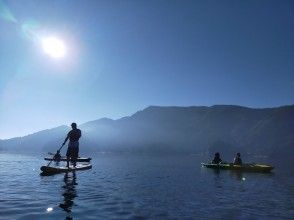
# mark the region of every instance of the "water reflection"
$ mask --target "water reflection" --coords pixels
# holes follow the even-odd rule
[[[64,200],[62,204],[61,202],[59,206],[67,213],[67,215],[65,219],[68,220],[73,219],[72,214],[72,207],[74,203],[74,198],[77,197],[77,193],[75,187],[77,185],[76,178],[76,173],[74,172],[66,172],[64,176],[64,185],[61,187],[64,189],[64,193],[62,194],[64,198]]]
[[[223,188],[223,179],[221,175],[221,171],[218,169],[213,169],[213,173],[215,174],[214,179],[215,188],[221,188],[219,189]]]
[[[213,171],[217,178],[218,176],[219,178],[220,173],[220,169],[213,169]]]
[[[230,175],[233,179],[234,178],[239,181],[244,181],[245,179],[243,172],[237,171],[232,170],[231,172],[230,170]]]

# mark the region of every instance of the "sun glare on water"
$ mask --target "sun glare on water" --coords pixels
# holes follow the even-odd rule
[[[66,48],[63,41],[55,37],[45,37],[47,38],[43,38],[41,41],[44,52],[48,55],[53,58],[63,58],[66,54]]]

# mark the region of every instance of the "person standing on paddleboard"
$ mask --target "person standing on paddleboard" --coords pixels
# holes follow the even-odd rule
[[[77,125],[76,123],[72,123],[71,125],[72,129],[67,135],[62,145],[63,146],[65,145],[68,139],[69,139],[69,142],[67,152],[66,154],[67,158],[67,167],[69,167],[69,161],[70,159],[73,163],[74,167],[76,166],[76,162],[78,157],[79,149],[79,139],[81,136],[81,130],[79,129],[77,129]]]

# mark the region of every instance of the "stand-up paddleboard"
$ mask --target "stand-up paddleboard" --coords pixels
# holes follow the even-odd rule
[[[51,161],[67,161],[67,158],[64,156],[63,156],[59,159],[61,160],[55,160],[54,158],[50,157],[45,157],[44,160]],[[77,162],[91,162],[89,161],[93,158],[87,157],[89,158],[83,157],[78,157],[77,160]]]
[[[270,172],[274,167],[269,165],[259,164],[248,164],[236,165],[228,163],[221,164],[223,163],[217,164],[205,163],[201,163],[202,166],[207,168],[218,169],[222,169],[238,171],[251,172]]]
[[[68,166],[70,167],[62,166],[53,167],[47,166],[43,166],[39,169],[43,172],[40,174],[44,175],[47,175],[60,173],[76,171],[81,170],[85,170],[93,168],[91,164],[77,164],[75,168],[73,165]]]

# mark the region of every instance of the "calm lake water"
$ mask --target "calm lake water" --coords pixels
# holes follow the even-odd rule
[[[0,219],[135,219],[294,219],[294,180],[292,171],[276,168],[272,174],[252,173],[246,173],[240,174],[228,171],[217,172],[200,166],[201,161],[200,157],[195,155],[187,156],[162,156],[119,154],[96,154],[92,161],[93,169],[66,174],[61,174],[50,176],[40,176],[39,168],[46,163],[41,156],[29,156],[1,153],[0,158]]]

